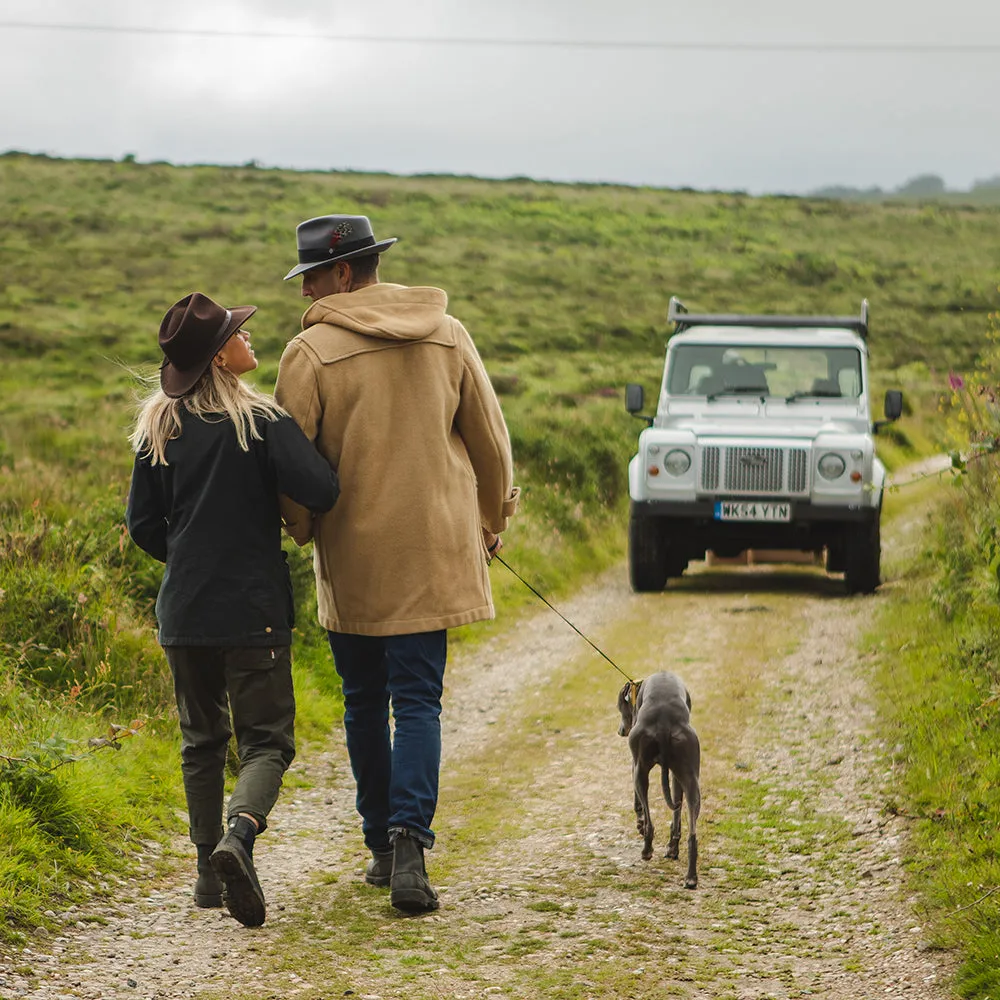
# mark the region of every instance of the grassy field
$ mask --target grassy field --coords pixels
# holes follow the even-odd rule
[[[890,465],[927,452],[944,438],[938,403],[948,371],[968,371],[984,350],[987,313],[999,308],[1000,208],[921,203],[875,204],[617,187],[361,175],[56,160],[12,154],[0,157],[0,252],[5,280],[0,291],[0,803],[0,936],[43,922],[48,904],[99,888],[99,874],[126,864],[135,839],[182,828],[169,681],[151,626],[160,569],[127,542],[121,522],[130,460],[125,440],[132,412],[129,367],[155,366],[157,325],[167,305],[196,288],[228,304],[254,303],[259,385],[270,390],[283,344],[298,330],[303,305],[296,283],[280,281],[294,259],[294,226],[304,218],[333,211],[371,215],[378,235],[402,238],[383,260],[383,280],[442,286],[481,350],[508,417],[525,508],[508,535],[508,556],[523,573],[554,594],[624,555],[625,465],[639,426],[623,411],[621,386],[630,379],[656,389],[667,333],[666,302],[673,293],[703,311],[856,312],[864,296],[872,302],[872,374],[878,388],[903,385],[910,411],[880,448]],[[296,653],[301,737],[321,739],[338,714],[337,684],[310,606],[308,555],[294,550],[291,560],[300,603]],[[73,762],[88,740],[136,720],[145,724],[119,751],[102,751]],[[504,615],[531,598],[500,574],[498,599]]]

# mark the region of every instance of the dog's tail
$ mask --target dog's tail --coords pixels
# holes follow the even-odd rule
[[[660,772],[662,790],[668,809],[672,811],[675,810],[676,806],[673,800],[670,788],[670,771],[668,767],[661,765]]]

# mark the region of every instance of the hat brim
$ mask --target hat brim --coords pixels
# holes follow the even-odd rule
[[[285,276],[283,280],[288,280],[310,270],[322,267],[326,267],[335,262],[382,253],[398,241],[397,237],[377,242],[370,246],[315,262],[299,264],[292,268]]]
[[[230,320],[215,338],[211,345],[206,345],[204,359],[195,366],[185,369],[180,369],[165,359],[160,368],[160,385],[166,396],[173,398],[179,398],[189,393],[210,365],[216,354],[233,335],[237,332],[244,322],[257,311],[257,306],[232,307]]]

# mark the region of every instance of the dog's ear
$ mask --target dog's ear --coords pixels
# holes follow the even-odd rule
[[[620,715],[620,723],[618,731],[619,736],[627,737],[631,730],[634,720],[634,706],[631,697],[632,682],[628,682],[623,686],[619,692],[617,700],[617,705]]]

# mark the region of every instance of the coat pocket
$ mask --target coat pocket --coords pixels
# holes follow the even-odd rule
[[[272,670],[282,660],[283,650],[287,647],[237,647],[228,649],[226,653],[228,671],[235,671],[237,675],[241,673],[260,673]]]

